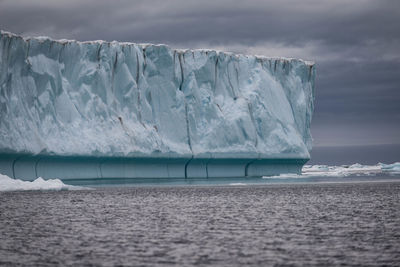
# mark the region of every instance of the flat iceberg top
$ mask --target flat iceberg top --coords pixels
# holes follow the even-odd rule
[[[56,41],[47,37],[27,38],[1,31],[0,40],[0,153],[95,156],[123,156],[229,158],[308,158],[312,142],[310,126],[313,109],[315,69],[314,64],[303,60],[242,55],[205,49],[195,50],[172,49],[165,45],[140,44],[98,41],[84,42],[65,40]]]
[[[80,41],[72,39],[54,39],[48,36],[26,37],[15,34],[4,30],[0,30],[0,35],[16,38],[21,38],[25,41],[36,40],[40,42],[45,42],[45,41],[61,43],[62,44],[72,43],[83,44],[100,44],[104,45],[118,44],[122,46],[139,46],[143,47],[152,46],[164,46],[168,47],[168,45],[164,44],[139,43],[127,42],[111,41],[111,42],[103,40],[84,41]],[[224,51],[210,49],[204,48],[198,49],[172,49],[175,51],[183,54],[191,51],[210,52],[220,53],[232,56],[254,57],[261,60],[272,60],[295,61],[299,61],[309,66],[315,65],[315,62],[301,59],[284,57],[269,57],[262,55],[249,55],[243,54]]]

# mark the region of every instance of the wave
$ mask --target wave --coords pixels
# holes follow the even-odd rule
[[[275,176],[265,176],[262,178],[300,178],[323,177],[345,177],[353,175],[354,176],[371,176],[375,175],[384,174],[393,175],[400,174],[400,162],[396,162],[392,164],[387,164],[379,163],[375,165],[363,165],[358,163],[350,165],[331,166],[325,165],[304,165],[301,174],[296,174],[290,173],[286,174],[282,174]]]

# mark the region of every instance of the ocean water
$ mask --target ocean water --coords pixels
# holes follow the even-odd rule
[[[81,190],[0,192],[0,265],[20,265],[43,266],[63,265],[80,266],[167,266],[171,265],[188,266],[241,266],[245,265],[262,266],[276,265],[331,266],[335,265],[356,266],[400,266],[400,175],[353,175],[336,178],[312,176],[308,178],[273,178],[229,181],[224,179],[211,185],[201,180],[191,184],[177,181],[173,184],[152,183],[116,184]]]

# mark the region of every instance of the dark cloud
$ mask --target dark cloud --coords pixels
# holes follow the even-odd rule
[[[276,56],[297,57],[317,61],[317,91],[313,133],[316,145],[347,144],[400,143],[400,1],[372,0],[347,1],[343,0],[332,1],[314,0],[294,1],[236,1],[232,0],[212,1],[179,0],[167,1],[108,1],[104,0],[78,1],[56,1],[50,0],[32,1],[1,0],[0,5],[0,28],[24,35],[46,35],[56,38],[66,38],[82,40],[93,40],[98,39],[140,42],[166,43],[174,47],[185,48],[195,48],[202,47],[223,49],[235,52]]]

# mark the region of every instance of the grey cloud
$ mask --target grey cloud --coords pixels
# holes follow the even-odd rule
[[[316,143],[321,145],[329,143],[348,144],[360,142],[369,143],[400,143],[400,92],[400,1],[393,0],[323,1],[319,0],[255,1],[237,1],[233,0],[211,1],[180,0],[164,1],[108,1],[104,0],[76,1],[53,1],[49,0],[31,1],[1,0],[0,5],[0,28],[24,35],[46,35],[56,38],[66,38],[82,40],[100,39],[139,42],[165,43],[178,48],[216,48],[235,52],[276,56],[297,57],[317,61],[317,90],[313,132]],[[379,125],[380,131],[372,131],[370,125]]]

